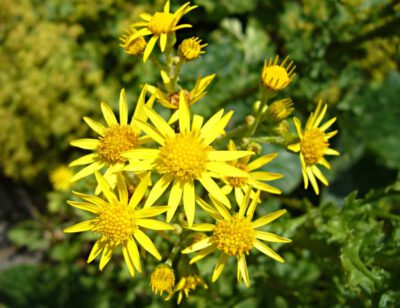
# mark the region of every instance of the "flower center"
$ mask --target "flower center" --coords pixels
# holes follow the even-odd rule
[[[174,19],[173,14],[169,13],[161,12],[156,12],[152,17],[149,22],[149,23],[148,27],[151,32],[156,35],[165,34],[171,32],[171,30],[173,23]]]
[[[129,239],[137,228],[135,220],[135,215],[134,210],[130,208],[125,205],[119,204],[114,205],[110,203],[98,217],[96,226],[94,229],[95,232],[101,233],[106,240],[110,241],[112,245],[118,245],[124,242]]]
[[[201,53],[201,49],[200,40],[197,38],[188,38],[190,39],[185,39],[179,46],[179,50],[181,54],[185,59],[189,61],[195,59],[199,57]]]
[[[315,128],[304,132],[301,142],[301,153],[303,154],[305,161],[307,165],[313,165],[317,163],[324,155],[325,150],[330,146],[326,139],[324,134],[319,128]]]
[[[167,265],[160,265],[155,269],[151,275],[151,279],[150,283],[152,290],[155,294],[160,294],[161,296],[164,291],[171,293],[173,288],[175,284],[175,277],[173,269]]]
[[[174,105],[177,109],[179,107],[180,93],[181,92],[176,92],[169,95],[170,103]],[[190,104],[190,92],[184,89],[183,92],[185,97],[188,104],[189,106]]]
[[[262,73],[262,79],[264,86],[271,89],[272,90],[279,90],[289,83],[290,79],[288,74],[285,68],[281,66],[277,65],[273,65],[269,66],[265,66]]]
[[[179,133],[173,138],[166,141],[164,146],[160,149],[160,153],[157,161],[160,172],[169,174],[174,177],[183,182],[188,182],[200,177],[202,173],[206,170],[207,156],[207,152],[209,151],[210,147],[203,145],[197,134],[193,133]]]
[[[217,223],[213,232],[213,236],[214,242],[218,249],[222,251],[226,254],[230,256],[240,256],[244,254],[242,253],[248,254],[250,250],[253,246],[255,239],[254,233],[254,229],[251,224],[248,218],[242,217],[236,214],[228,220],[222,220]]]
[[[230,185],[230,186],[235,187],[241,187],[246,184],[248,179],[243,177],[226,177],[226,179]],[[246,171],[248,171],[247,168],[247,164],[241,163],[242,162],[238,162],[234,163],[231,163],[231,165],[239,169]]]
[[[100,142],[97,149],[100,160],[107,165],[113,165],[117,163],[123,163],[127,160],[121,156],[123,152],[134,149],[138,146],[138,137],[131,127],[127,125],[121,126],[112,126],[107,128],[105,132],[103,137],[101,137]]]

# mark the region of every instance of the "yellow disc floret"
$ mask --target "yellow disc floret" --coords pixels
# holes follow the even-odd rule
[[[160,149],[160,153],[158,159],[158,168],[162,173],[166,173],[177,178],[179,180],[185,182],[191,181],[196,178],[200,177],[203,172],[206,171],[207,153],[209,151],[210,147],[203,145],[198,135],[194,133],[180,133],[171,139],[167,139],[164,146]]]
[[[228,220],[223,220],[218,222],[215,227],[213,234],[214,243],[218,249],[222,251],[226,254],[230,256],[240,256],[244,254],[248,254],[250,250],[253,246],[255,240],[254,229],[251,224],[248,218],[239,216],[240,215],[236,214]]]
[[[110,204],[106,206],[101,214],[96,218],[96,222],[93,231],[101,233],[104,239],[108,241],[113,245],[117,245],[121,244],[130,238],[136,229],[137,228],[134,209],[130,208],[125,205],[120,204]]]
[[[150,19],[148,27],[151,32],[156,35],[164,34],[168,33],[172,31],[174,19],[174,15],[170,13],[162,12],[157,12]]]
[[[121,126],[111,126],[107,128],[103,136],[100,140],[100,142],[97,149],[100,161],[104,162],[107,165],[113,165],[117,163],[123,163],[127,160],[121,156],[123,152],[134,149],[138,146],[138,138],[137,134],[133,131],[131,127],[127,125],[123,125]]]
[[[151,290],[152,288],[153,293],[161,295],[163,294],[163,292],[171,293],[175,285],[175,277],[173,269],[169,266],[165,264],[164,264],[157,266],[155,270],[152,272],[150,280]]]
[[[203,49],[202,48],[208,45],[206,44],[201,45],[201,39],[195,37],[191,37],[193,38],[185,39],[179,46],[179,51],[181,56],[187,61],[189,61],[197,58],[202,54],[205,52],[201,50]]]
[[[247,183],[248,179],[249,178],[239,177],[226,177],[226,179],[230,185],[230,186],[235,187],[241,187]],[[245,171],[249,171],[247,169],[247,164],[240,162],[235,162],[237,163],[232,163],[230,164],[237,168]]]
[[[317,163],[324,155],[325,150],[330,146],[323,132],[319,128],[315,128],[304,132],[301,142],[301,153],[303,154],[306,165],[313,165]]]

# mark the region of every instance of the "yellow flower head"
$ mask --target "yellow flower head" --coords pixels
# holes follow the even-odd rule
[[[204,281],[198,274],[193,273],[186,276],[181,277],[172,294],[166,298],[166,300],[170,300],[176,292],[178,295],[177,303],[180,304],[183,298],[183,294],[187,299],[190,291],[194,291],[199,285],[205,289],[209,289],[207,285]]]
[[[215,74],[204,77],[198,77],[194,86],[190,92],[187,90],[182,90],[185,97],[186,103],[190,106],[197,102],[207,94],[206,90],[209,85],[213,80],[215,78]],[[148,85],[148,90],[150,93],[155,94],[159,102],[165,107],[171,109],[179,109],[179,100],[181,91],[169,94],[163,91],[156,87]],[[162,70],[161,74],[164,84],[168,87],[171,81],[167,74]],[[170,124],[176,122],[178,119],[178,111],[175,111],[172,115],[169,121]]]
[[[259,189],[274,194],[281,194],[280,190],[265,183],[265,181],[271,181],[283,178],[282,174],[275,173],[264,171],[256,171],[270,162],[277,157],[277,153],[272,153],[260,157],[250,162],[250,156],[245,157],[235,160],[230,163],[231,165],[248,173],[248,177],[225,177],[221,179],[225,182],[225,186],[221,189],[228,195],[233,189],[234,191],[237,204],[241,204],[245,193],[250,189],[252,198],[255,194],[252,188]],[[230,141],[228,147],[229,151],[236,151],[237,149],[233,141]]]
[[[145,108],[146,113],[154,126],[138,122],[141,129],[158,144],[158,149],[141,149],[128,151],[123,156],[133,161],[140,160],[140,164],[134,163],[125,167],[127,171],[134,171],[156,170],[162,177],[155,183],[146,201],[146,206],[151,206],[167,189],[171,183],[173,188],[169,191],[169,199],[168,204],[170,208],[167,214],[167,221],[171,220],[182,198],[186,216],[190,226],[193,222],[195,213],[195,181],[199,181],[206,190],[228,207],[230,202],[212,177],[219,176],[248,177],[248,173],[225,162],[253,154],[249,151],[218,151],[213,149],[211,145],[214,140],[222,134],[233,112],[223,115],[223,110],[219,111],[203,125],[204,118],[195,114],[192,123],[188,107],[183,92],[181,92],[178,112],[179,120],[179,133],[175,131],[166,121],[150,108]]]
[[[319,194],[319,190],[316,178],[320,180],[324,185],[328,186],[328,181],[316,165],[321,164],[330,170],[330,165],[326,160],[324,156],[327,155],[339,155],[339,152],[330,148],[329,139],[337,134],[337,130],[327,133],[324,132],[336,121],[335,117],[326,122],[321,127],[320,125],[326,113],[327,105],[325,105],[320,100],[316,109],[309,117],[306,123],[304,130],[302,130],[301,123],[298,118],[294,118],[294,123],[300,140],[298,143],[288,146],[289,149],[300,154],[300,158],[305,189],[308,189],[308,183],[310,182],[316,194]]]
[[[213,202],[214,206],[208,204],[199,198],[197,199],[200,206],[217,221],[215,224],[205,223],[194,225],[189,229],[202,232],[212,232],[212,235],[188,247],[182,251],[183,255],[197,251],[197,255],[190,260],[190,264],[194,263],[202,259],[208,255],[216,251],[220,251],[220,256],[213,273],[212,282],[216,281],[222,272],[229,257],[234,257],[238,260],[237,275],[237,279],[239,283],[243,280],[248,288],[250,283],[245,257],[254,247],[268,256],[280,262],[285,262],[282,258],[262,241],[287,243],[292,241],[271,233],[258,230],[257,229],[275,220],[284,214],[287,210],[280,210],[252,221],[256,206],[259,200],[260,191],[258,190],[251,201],[250,194],[251,192],[249,188],[239,207],[239,211],[233,215],[215,199],[211,198]]]
[[[109,184],[103,176],[96,171],[95,175],[98,183],[105,198],[73,192],[77,197],[83,199],[85,202],[75,201],[67,201],[72,206],[87,211],[96,215],[93,219],[82,222],[65,229],[64,232],[69,233],[91,231],[100,234],[100,238],[94,245],[88,258],[88,263],[92,262],[101,252],[102,254],[99,267],[102,271],[111,258],[113,251],[122,246],[122,251],[131,276],[134,276],[135,270],[141,271],[140,257],[136,241],[147,251],[160,261],[161,256],[151,240],[141,229],[164,230],[169,230],[173,229],[169,224],[149,218],[166,212],[168,208],[164,206],[141,209],[136,208],[142,200],[149,184],[150,174],[145,175],[133,194],[129,199],[128,188],[124,179],[120,173],[117,174],[117,183],[118,197],[113,191]]]
[[[170,1],[168,0],[165,4],[163,12],[156,12],[153,16],[147,13],[143,13],[139,16],[145,21],[133,23],[132,27],[142,27],[132,39],[139,36],[143,36],[152,35],[151,39],[149,40],[143,55],[143,61],[146,62],[158,40],[159,42],[161,51],[164,52],[167,45],[168,35],[184,28],[188,28],[193,27],[189,24],[184,24],[178,25],[178,23],[183,16],[198,6],[190,6],[190,3],[188,2],[181,6],[178,10],[173,13],[170,12]]]
[[[133,118],[128,125],[128,108],[124,89],[121,90],[119,102],[120,113],[118,121],[110,107],[105,103],[101,103],[101,108],[107,127],[87,117],[83,118],[90,128],[100,136],[96,139],[81,139],[75,140],[70,143],[73,146],[94,152],[86,155],[75,160],[69,164],[69,167],[87,165],[72,177],[71,181],[73,182],[90,175],[104,167],[108,168],[104,175],[111,183],[115,183],[115,172],[120,171],[125,164],[126,158],[122,157],[120,153],[133,149],[138,148],[144,141],[143,137],[140,137],[140,129],[136,124],[136,120],[142,121],[146,121],[147,117],[143,110],[145,102],[146,85],[142,90]],[[155,98],[153,97],[148,101],[147,106],[152,106]]]
[[[64,165],[61,165],[56,168],[50,172],[49,177],[54,189],[58,191],[65,191],[69,189],[70,187],[70,181],[73,175],[71,171],[68,167]]]
[[[186,61],[190,61],[198,58],[200,55],[205,53],[206,52],[201,49],[207,46],[209,44],[201,44],[201,39],[197,37],[194,37],[183,40],[183,41],[179,46],[179,52],[182,58],[183,57]]]
[[[144,50],[147,44],[143,36],[138,36],[136,35],[137,31],[134,27],[132,27],[125,32],[120,38],[121,42],[120,46],[124,49],[126,53],[132,55],[136,56],[142,53]]]
[[[151,279],[150,283],[153,293],[158,294],[162,296],[164,292],[166,292],[170,294],[172,292],[175,285],[175,276],[174,271],[169,265],[165,264],[160,264],[162,265],[158,265],[151,275]]]
[[[276,56],[273,62],[271,57],[268,62],[265,61],[261,77],[262,77],[262,82],[264,87],[274,92],[282,90],[288,86],[295,76],[294,70],[296,66],[292,66],[294,61],[291,61],[285,68],[285,65],[289,57],[286,57],[282,63],[278,65],[279,56]]]
[[[294,110],[293,105],[293,101],[289,98],[284,99],[278,100],[274,102],[269,106],[265,115],[265,117],[268,121],[275,122],[279,122],[285,119],[289,116],[291,115]]]

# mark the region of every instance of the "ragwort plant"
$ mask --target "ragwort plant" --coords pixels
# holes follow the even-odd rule
[[[288,118],[292,115],[295,105],[290,98],[274,100],[275,96],[288,88],[296,76],[294,63],[287,55],[281,62],[278,55],[269,59],[261,70],[259,100],[253,106],[254,113],[243,119],[243,126],[232,130],[226,128],[234,111],[226,112],[222,109],[207,119],[191,111],[191,106],[204,98],[216,74],[198,78],[192,89],[181,88],[179,79],[181,68],[190,61],[200,61],[207,45],[198,37],[186,38],[177,47],[176,32],[192,25],[180,23],[182,17],[197,7],[186,3],[172,13],[168,0],[163,11],[152,14],[144,12],[139,16],[144,20],[134,22],[120,38],[122,47],[128,55],[152,61],[160,71],[161,85],[143,85],[134,113],[130,116],[124,88],[120,91],[119,120],[107,104],[102,103],[101,108],[106,125],[84,116],[84,120],[98,136],[95,140],[90,138],[71,141],[72,145],[92,152],[71,162],[70,167],[83,166],[72,178],[72,182],[94,174],[98,185],[93,188],[93,194],[73,193],[83,201],[68,201],[69,205],[93,214],[93,218],[66,228],[65,233],[93,232],[99,235],[86,261],[91,262],[100,256],[99,267],[102,271],[114,254],[121,250],[131,276],[142,270],[141,262],[146,262],[147,256],[139,251],[147,251],[161,263],[153,269],[149,282],[152,291],[170,300],[177,294],[178,303],[198,287],[208,288],[208,278],[203,276],[195,263],[215,253],[219,256],[210,281],[216,282],[231,257],[237,259],[237,281],[249,287],[251,282],[245,257],[254,249],[281,263],[285,260],[266,243],[290,243],[289,239],[261,229],[286,213],[284,208],[260,217],[257,212],[263,200],[281,194],[280,190],[269,183],[285,175],[264,170],[272,160],[279,159],[277,153],[257,155],[257,140],[272,140],[280,146],[298,154],[304,181],[304,188],[312,187],[315,193],[319,195],[319,182],[328,186],[328,181],[317,165],[330,169],[326,156],[340,154],[330,147],[329,141],[338,131],[326,132],[336,119],[324,120],[328,108],[320,101],[303,128],[298,118],[292,118],[298,135],[290,134]],[[159,251],[153,241],[159,235],[171,248]],[[153,108],[156,103],[170,111],[170,117],[165,119]],[[169,241],[168,231],[177,236],[177,241]],[[209,219],[196,215],[200,209]],[[274,138],[258,138],[266,133]],[[160,215],[166,213],[165,223]],[[157,230],[149,235],[146,230]],[[158,42],[160,54],[155,51]]]

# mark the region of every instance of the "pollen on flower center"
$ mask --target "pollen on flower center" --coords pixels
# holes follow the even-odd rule
[[[324,134],[320,129],[316,128],[304,132],[301,142],[301,152],[307,165],[313,165],[317,163],[322,156],[323,158],[325,150],[329,147],[329,143],[328,143]]]
[[[131,127],[127,125],[121,126],[111,126],[107,128],[103,136],[100,140],[100,142],[97,149],[100,160],[107,165],[113,165],[117,163],[123,163],[127,160],[121,156],[123,152],[134,149],[138,146],[138,138],[137,134],[133,131]]]
[[[97,219],[97,223],[93,231],[101,233],[106,240],[110,241],[113,245],[118,245],[129,239],[137,228],[134,210],[130,208],[125,205],[119,204],[110,204],[109,206],[105,207],[103,212],[99,215]]]
[[[248,179],[249,178],[239,177],[226,177],[226,179],[231,186],[234,187],[241,187],[247,183]],[[238,162],[236,163],[232,163],[230,164],[237,168],[245,171],[249,171],[247,169],[247,164],[241,163],[242,162]]]
[[[206,170],[207,156],[207,152],[209,151],[210,147],[203,145],[198,135],[194,133],[179,133],[174,138],[166,140],[165,145],[160,149],[160,153],[158,159],[158,167],[162,173],[166,173],[171,175],[184,182],[187,182],[199,177]]]
[[[265,66],[262,73],[262,80],[265,87],[270,88],[273,90],[276,90],[281,88],[285,86],[286,84],[290,82],[290,78],[288,74],[288,73],[284,67],[277,65],[273,65],[271,66]]]
[[[242,217],[236,214],[228,220],[223,220],[218,222],[213,232],[213,236],[214,242],[218,249],[222,251],[226,254],[230,256],[240,256],[244,254],[248,254],[250,250],[253,246],[255,240],[254,229],[251,224],[248,218]]]
[[[148,28],[152,33],[157,35],[164,34],[171,32],[172,25],[174,20],[173,14],[164,12],[156,12],[152,17],[149,22]]]

